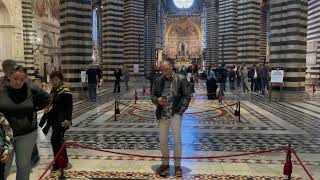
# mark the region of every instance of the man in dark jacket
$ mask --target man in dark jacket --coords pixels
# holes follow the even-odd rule
[[[86,80],[88,84],[88,89],[89,101],[94,102],[96,102],[97,94],[97,88],[99,81],[99,77],[98,72],[95,66],[92,64],[88,70],[87,68],[86,75],[87,73],[87,78]]]
[[[115,81],[114,88],[114,92],[116,92],[120,93],[120,85],[121,77],[123,74],[122,75],[122,70],[120,68],[116,68],[114,71]]]
[[[217,70],[216,68],[216,73],[217,79],[219,83],[219,95],[224,96],[225,86],[225,85],[227,78],[227,71],[224,67],[224,64],[222,64]]]
[[[261,85],[261,90],[263,95],[265,94],[265,90],[268,82],[268,77],[269,77],[268,73],[268,69],[266,65],[264,64],[260,69],[259,74]]]
[[[163,61],[160,67],[163,75],[162,75],[156,79],[153,86],[151,99],[153,103],[157,106],[156,112],[156,116],[159,121],[160,137],[160,148],[162,153],[162,157],[168,157],[170,156],[168,144],[168,137],[169,125],[173,131],[174,141],[174,157],[180,158],[182,155],[181,130],[182,116],[187,109],[189,105],[191,98],[190,85],[187,80],[185,76],[173,72],[171,63],[168,61]],[[162,164],[156,171],[160,176],[167,175],[169,168],[169,158],[162,158]],[[181,159],[174,159],[175,169],[175,173],[177,177],[182,177],[181,163]]]

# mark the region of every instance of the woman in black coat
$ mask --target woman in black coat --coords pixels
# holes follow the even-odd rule
[[[56,156],[64,142],[64,135],[66,130],[71,126],[72,122],[72,116],[73,102],[72,95],[69,89],[64,86],[63,81],[63,74],[59,71],[54,71],[50,76],[50,80],[52,87],[52,89],[50,93],[51,97],[51,103],[45,108],[45,112],[41,120],[40,125],[43,129],[43,133],[47,134],[51,126],[52,130],[51,142],[54,155]],[[63,170],[68,164],[68,160],[67,156],[66,147],[64,149],[54,164],[52,169],[53,171],[58,170]]]

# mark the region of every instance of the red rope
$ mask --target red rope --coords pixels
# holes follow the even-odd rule
[[[189,114],[193,115],[191,114],[200,114],[208,112],[210,112],[221,109],[226,108],[224,107],[218,107],[220,108],[215,108],[210,110],[198,112],[195,112],[183,113],[189,115]],[[149,110],[136,107],[123,103],[119,102],[119,104],[121,104],[125,106],[133,108],[139,110],[145,111],[154,112],[154,111]],[[226,107],[233,106],[237,104],[238,103],[234,103],[234,104],[227,105]]]
[[[296,151],[294,150],[292,150],[292,152],[297,159],[299,163],[302,167],[308,176],[309,176],[310,180],[314,180],[314,179],[311,174],[303,163],[299,156],[298,156]]]
[[[66,148],[67,142],[64,142],[61,146],[58,152],[47,168],[44,172],[39,178],[39,180],[41,180],[44,176],[49,170],[60,155],[64,149],[65,146]]]
[[[144,158],[163,159],[180,159],[189,160],[212,159],[228,158],[232,157],[245,156],[261,154],[265,154],[267,153],[283,151],[288,149],[287,147],[281,148],[272,149],[272,150],[259,151],[248,153],[243,153],[231,155],[215,156],[209,156],[191,157],[169,157],[155,156],[141,155],[137,154],[125,153],[118,152],[107,150],[80,145],[75,143],[69,143],[66,145],[70,145],[76,147],[80,147],[80,148],[93,150],[103,152],[114,154],[127,156]]]
[[[42,175],[40,176],[39,180],[41,180],[51,167],[61,153],[64,147],[69,145],[75,147],[92,150],[109,153],[113,154],[126,156],[133,157],[147,158],[158,159],[178,159],[191,160],[212,159],[230,158],[233,157],[246,156],[262,154],[271,153],[273,152],[286,151],[288,150],[288,147],[285,147],[268,150],[259,151],[246,153],[242,153],[230,155],[216,156],[201,156],[195,157],[197,156],[191,157],[170,157],[154,156],[142,155],[138,154],[124,153],[107,150],[96,148],[91,147],[78,144],[70,142],[65,142],[61,147],[59,151]],[[310,180],[314,180],[310,173],[304,165],[301,160],[298,156],[296,152],[297,151],[292,150],[293,153],[308,176],[309,176]]]

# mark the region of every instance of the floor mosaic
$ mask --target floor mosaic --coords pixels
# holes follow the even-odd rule
[[[241,90],[227,91],[224,105],[241,101],[241,117],[240,121],[232,115],[236,106],[224,107],[216,100],[210,102],[205,95],[205,89],[202,85],[198,84],[190,106],[183,117],[182,132],[183,154],[187,156],[203,156],[222,155],[267,150],[286,146],[290,143],[295,148],[314,177],[320,180],[320,98],[307,99],[303,101],[289,102],[271,102],[265,97],[252,93],[242,93]],[[136,105],[134,99],[135,89],[131,87],[130,91],[124,91],[119,94],[114,94],[110,89],[102,91],[99,95],[97,102],[89,102],[83,99],[74,103],[74,112],[73,127],[66,133],[65,138],[79,144],[94,148],[111,150],[119,152],[160,156],[158,122],[155,117],[155,107],[150,100],[150,92],[143,93],[142,89],[136,87],[138,98]],[[66,171],[66,179],[159,179],[152,169],[160,163],[158,159],[148,159],[115,155],[84,149],[69,147],[68,152],[73,167]],[[277,180],[283,179],[282,173],[285,154],[284,152],[267,155],[217,159],[210,159],[181,161],[186,171],[185,176],[181,179],[195,179],[199,180],[216,179],[238,179]],[[52,153],[50,143],[50,137],[45,137],[40,131],[38,139],[38,145],[41,156],[41,161],[38,166],[34,168],[31,179],[37,179],[52,159]],[[308,179],[295,158],[293,158],[294,172],[294,179]],[[114,99],[120,100],[120,114],[114,117]],[[169,144],[171,151],[174,147],[171,131],[169,137]],[[52,173],[46,179],[57,179],[58,174]],[[9,179],[14,177],[14,171]],[[173,175],[167,179],[174,179]]]

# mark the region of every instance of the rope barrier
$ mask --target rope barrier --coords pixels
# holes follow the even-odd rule
[[[39,178],[39,180],[43,179],[44,175],[47,173],[54,163],[58,158],[66,146],[67,144],[67,142],[64,142],[61,146],[58,152],[47,168],[44,172]]]
[[[193,112],[183,113],[187,115],[200,114],[208,112],[212,112],[217,110],[225,108],[225,107],[217,107],[219,108],[215,108],[210,110],[198,112]],[[139,110],[151,112],[155,112],[150,110],[149,110],[136,107],[123,103],[119,102],[119,104],[129,107]],[[237,103],[233,103],[235,104],[231,104],[227,106],[227,107],[237,105]]]
[[[197,112],[183,113],[186,114],[192,114],[190,115],[195,114],[200,114],[208,112],[216,111],[217,110],[224,109],[225,107],[223,106],[221,107],[215,108],[210,110],[198,112]],[[233,106],[238,104],[236,103],[232,104],[231,104],[227,106],[226,107],[228,107]]]
[[[255,152],[243,153],[231,155],[215,156],[201,156],[181,157],[168,157],[156,156],[144,155],[128,153],[124,153],[107,150],[80,145],[75,143],[68,143],[66,144],[74,147],[78,147],[80,148],[93,150],[103,152],[119,155],[134,157],[144,158],[161,159],[171,159],[188,160],[192,160],[211,159],[217,159],[234,157],[245,156],[255,155],[276,152],[284,151],[288,149],[287,147],[278,148],[269,150],[257,151]]]
[[[314,179],[311,174],[303,163],[299,156],[298,156],[296,151],[293,149],[292,148],[292,152],[297,159],[299,163],[302,167],[310,179],[310,180],[314,180]]]
[[[310,173],[300,159],[295,150],[294,150],[290,147],[282,147],[269,150],[264,150],[252,152],[235,154],[226,155],[218,156],[201,156],[181,157],[169,157],[155,156],[136,154],[128,153],[124,153],[108,150],[97,148],[82,145],[72,142],[68,142],[66,141],[61,147],[57,154],[44,172],[40,177],[39,180],[42,180],[44,176],[49,170],[53,164],[57,159],[62,152],[64,148],[64,147],[69,146],[92,150],[96,151],[109,153],[119,155],[133,157],[145,158],[158,159],[170,159],[191,160],[212,159],[230,158],[233,157],[247,156],[264,154],[276,152],[287,151],[292,151],[295,156],[311,180],[314,180]]]

